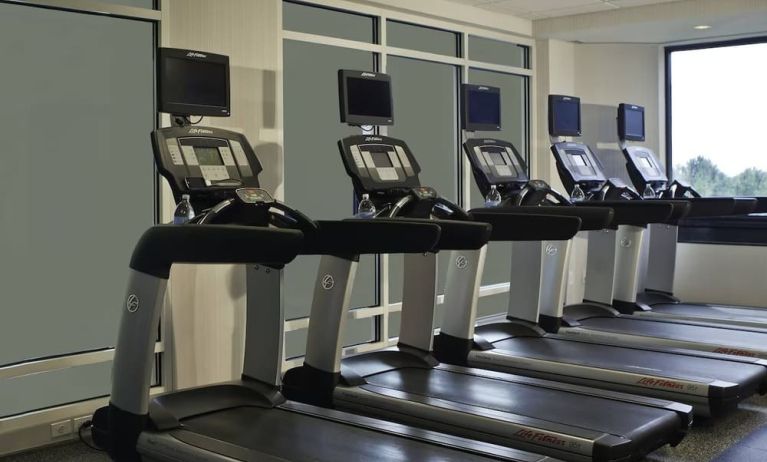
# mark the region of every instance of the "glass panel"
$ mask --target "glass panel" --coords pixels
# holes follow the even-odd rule
[[[490,39],[471,35],[469,38],[469,54],[468,58],[473,61],[477,61],[523,68],[530,68],[528,56],[529,54],[529,47],[508,42]]]
[[[767,94],[764,90],[764,77],[767,73],[767,42],[745,45],[678,51],[671,53],[671,103],[673,170],[673,178],[690,182],[702,196],[767,196],[767,157],[761,143],[755,140],[764,132],[764,109],[767,105]],[[648,132],[648,138],[659,138]],[[653,124],[648,123],[648,128],[653,131]]]
[[[502,293],[494,295],[482,297],[479,299],[477,316],[479,318],[501,314],[506,314],[508,310],[509,293]]]
[[[346,136],[359,133],[359,130],[339,123],[337,87],[337,70],[341,68],[373,70],[374,57],[372,53],[329,46],[286,40],[284,44],[284,53],[285,195],[286,203],[318,219],[337,219],[353,216],[353,186],[341,163],[336,141]],[[312,299],[313,289],[320,258],[315,256],[304,256],[285,268],[285,309],[287,319],[309,316]],[[352,298],[352,307],[374,306],[376,302],[375,261],[374,256],[363,256],[359,263]],[[306,73],[306,62],[312,62],[312,73]]]
[[[420,176],[421,184],[433,187],[444,197],[455,202],[458,197],[457,180],[458,176],[456,143],[458,138],[456,123],[458,71],[456,66],[398,57],[389,57],[387,71],[392,77],[392,87],[394,102],[395,125],[388,129],[390,135],[405,140],[422,168]],[[391,255],[389,262],[389,293],[391,302],[401,301],[402,289],[403,256]],[[439,258],[438,293],[443,291],[447,268],[447,258]]]
[[[347,319],[346,328],[343,335],[343,346],[351,346],[375,341],[375,318],[367,318],[363,319]],[[304,355],[306,351],[306,344],[308,332],[305,328],[300,330],[292,331],[285,334],[285,353],[284,358],[289,359],[299,357]]]
[[[458,33],[438,29],[420,26],[389,20],[387,23],[387,45],[395,47],[404,48],[444,55],[453,56],[459,56],[458,37]]]
[[[345,12],[331,9],[283,1],[283,29],[286,30],[333,37],[370,43],[374,43],[374,31],[375,21],[373,17]],[[317,63],[312,59],[311,64]]]
[[[473,137],[491,137],[505,140],[513,143],[520,153],[527,158],[528,147],[527,142],[528,125],[527,104],[528,98],[527,77],[482,70],[470,69],[469,74],[469,83],[493,86],[501,88],[502,108],[502,130],[495,132],[476,132]],[[482,283],[484,285],[509,282],[511,251],[511,243],[489,243]],[[485,202],[472,176],[471,183],[471,207],[481,207]]]
[[[0,198],[0,227],[4,233],[0,248],[0,288],[5,322],[0,322],[0,365],[49,356],[113,346],[116,339],[131,252],[141,233],[154,222],[155,176],[148,136],[155,124],[153,89],[153,26],[149,23],[0,3],[0,59],[3,63],[3,84],[14,91],[4,92],[0,109]],[[35,396],[49,404],[50,393]]]

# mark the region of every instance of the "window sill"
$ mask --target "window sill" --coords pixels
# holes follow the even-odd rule
[[[731,245],[767,246],[767,214],[754,214],[745,216],[685,219],[680,222],[678,242],[683,243]]]

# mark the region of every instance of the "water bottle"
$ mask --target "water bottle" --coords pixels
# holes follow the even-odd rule
[[[193,208],[190,202],[190,196],[187,194],[183,194],[181,200],[178,204],[174,212],[173,223],[178,225],[187,223],[196,216]]]
[[[580,187],[579,184],[576,183],[570,194],[571,201],[574,202],[580,202],[585,200],[586,196],[584,192]]]
[[[356,217],[361,218],[369,219],[375,217],[376,211],[376,207],[370,199],[368,194],[363,194],[361,200],[358,205]]]
[[[496,185],[491,185],[490,190],[485,198],[485,207],[491,208],[492,207],[496,207],[500,205],[502,199],[500,193],[497,189]]]
[[[657,198],[656,193],[649,183],[647,184],[643,192],[643,198],[648,199],[652,199]]]

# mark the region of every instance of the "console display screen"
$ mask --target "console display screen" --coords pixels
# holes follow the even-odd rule
[[[201,166],[217,166],[224,165],[218,149],[214,147],[195,147],[194,151],[197,157],[198,161]]]
[[[579,153],[575,152],[576,153],[569,153],[570,155],[571,161],[576,165],[580,167],[584,167],[588,166],[588,165],[583,155]]]
[[[644,138],[645,134],[644,119],[644,112],[636,110],[627,109],[625,112],[625,135],[627,139],[638,138]]]
[[[167,56],[161,62],[161,92],[160,111],[165,112],[176,112],[187,108],[196,115],[220,115],[228,113],[229,99],[228,89],[229,85],[227,63],[210,62]],[[176,107],[183,104],[182,108]]]
[[[640,158],[639,158],[642,165],[641,166],[646,169],[655,170],[655,167],[651,161],[648,157],[642,157]]]
[[[492,92],[474,90],[470,90],[468,97],[468,123],[473,125],[477,124],[482,125],[489,125],[500,126],[500,94]]]
[[[501,153],[497,152],[490,152],[488,153],[494,165],[506,165],[506,163]]]
[[[348,109],[349,115],[378,117],[383,118],[392,118],[392,113],[390,81],[376,80],[360,78],[348,78],[346,83],[347,87]]]
[[[390,167],[394,167],[389,156],[388,152],[384,152],[378,151],[380,152],[371,152],[371,156],[376,167],[383,168]]]

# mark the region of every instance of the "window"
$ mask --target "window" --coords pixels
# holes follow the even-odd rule
[[[436,189],[441,195],[466,207],[484,202],[465,170],[466,161],[462,155],[458,105],[460,85],[466,81],[502,87],[504,96],[504,132],[492,134],[512,141],[526,157],[529,151],[529,105],[530,53],[532,42],[497,33],[492,39],[474,35],[483,31],[448,22],[416,17],[402,13],[383,10],[360,5],[354,13],[292,1],[283,1],[285,196],[288,203],[320,218],[348,217],[353,213],[352,184],[339,162],[336,143],[339,138],[360,132],[339,123],[336,74],[339,68],[374,70],[392,75],[395,104],[395,125],[381,129],[382,133],[406,140],[422,167],[421,182]],[[357,351],[391,345],[399,334],[403,258],[397,254],[362,258],[355,282],[352,307],[357,309],[347,320],[344,345],[357,345]],[[304,263],[289,265],[286,270],[286,327],[285,356],[291,360],[289,366],[297,364],[305,350],[307,319],[316,267],[316,260],[304,259]],[[480,316],[506,311],[510,265],[508,245],[492,249],[483,283],[490,286],[481,292]],[[442,293],[447,265],[446,254],[439,257],[438,285]],[[439,325],[442,313],[436,313],[434,322]],[[322,194],[306,194],[308,189]]]
[[[767,73],[767,37],[757,40],[741,41],[667,48],[668,110],[667,148],[673,178],[688,181],[704,196],[767,195],[767,157],[758,139],[764,131],[764,110],[767,106],[767,94],[764,90],[764,77]]]

